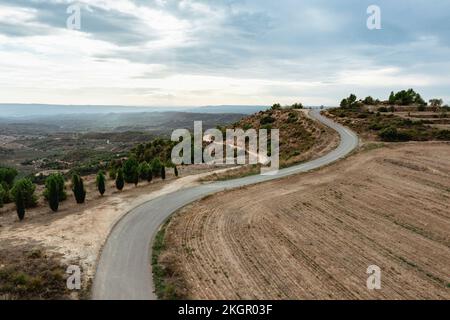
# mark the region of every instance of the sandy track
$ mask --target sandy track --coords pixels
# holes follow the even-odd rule
[[[450,293],[450,166],[450,145],[443,143],[413,143],[364,152],[317,172],[300,175],[220,194],[195,203],[179,212],[171,221],[166,234],[167,250],[161,258],[172,267],[185,285],[189,297],[203,299],[450,299]],[[370,291],[366,289],[367,267],[373,264],[380,266],[382,271],[382,290]]]

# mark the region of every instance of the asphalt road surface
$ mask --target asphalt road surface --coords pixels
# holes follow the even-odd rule
[[[115,226],[109,236],[100,257],[93,285],[93,300],[146,300],[157,299],[154,290],[150,260],[151,254],[151,243],[159,228],[170,215],[187,204],[211,194],[225,190],[276,179],[322,167],[344,157],[358,146],[358,136],[350,130],[321,115],[319,110],[310,111],[310,116],[337,131],[340,135],[340,143],[338,147],[323,157],[298,165],[279,170],[276,175],[256,175],[232,180],[216,182],[195,187],[183,189],[154,199],[134,209],[124,216]]]

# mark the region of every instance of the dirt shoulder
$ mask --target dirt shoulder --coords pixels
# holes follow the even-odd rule
[[[450,299],[450,166],[450,147],[448,143],[419,142],[389,145],[382,148],[369,148],[321,170],[224,193],[206,198],[179,211],[171,220],[165,232],[164,249],[159,258],[160,265],[170,272],[170,278],[166,279],[175,295],[196,299]],[[366,289],[367,269],[371,265],[380,266],[382,273],[382,289],[373,291]]]
[[[114,181],[108,181],[106,194],[102,198],[96,190],[94,176],[86,177],[87,198],[85,204],[77,205],[73,198],[72,192],[68,189],[68,199],[60,204],[60,210],[54,214],[42,199],[37,208],[28,210],[24,221],[19,222],[13,204],[6,205],[0,212],[0,248],[4,254],[1,265],[7,266],[19,265],[15,262],[20,261],[24,266],[30,261],[28,252],[38,250],[45,256],[51,257],[49,267],[54,266],[56,262],[64,271],[69,264],[78,264],[83,271],[83,288],[89,290],[88,286],[94,275],[97,261],[102,247],[115,223],[130,210],[143,203],[159,196],[184,188],[196,185],[200,179],[214,171],[229,170],[212,166],[192,165],[194,166],[179,167],[180,178],[175,178],[172,172],[168,172],[166,181],[156,179],[150,183],[142,182],[137,186],[127,185],[121,193],[115,189]],[[17,259],[9,261],[7,252],[15,252]],[[71,298],[80,298],[79,293],[70,295]],[[24,272],[29,269],[18,267]],[[58,294],[52,298],[61,298]],[[27,295],[22,295],[21,298],[27,298]],[[23,248],[17,251],[13,248]],[[49,295],[42,298],[51,298]]]

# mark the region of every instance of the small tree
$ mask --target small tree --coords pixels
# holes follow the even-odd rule
[[[179,174],[178,171],[178,170],[175,164],[174,169],[174,174],[177,178]]]
[[[136,187],[137,187],[137,186],[139,182],[139,175],[137,170],[134,174],[134,183]]]
[[[162,166],[161,162],[158,158],[154,158],[156,159],[153,159],[151,164],[152,172],[154,177],[159,177],[161,173],[161,170]]]
[[[124,187],[124,179],[123,172],[122,168],[119,168],[117,172],[116,184],[116,188],[120,191],[122,191]]]
[[[59,207],[59,188],[58,183],[56,179],[50,179],[48,183],[48,199],[49,205],[51,209],[53,212],[57,212]]]
[[[148,182],[149,176],[150,174],[151,176],[151,170],[150,165],[146,162],[145,161],[140,164],[138,169],[139,177],[139,178],[143,180],[147,180]],[[151,179],[150,180],[151,182]]]
[[[126,183],[136,183],[136,175],[138,175],[138,167],[139,165],[137,161],[134,157],[131,157],[124,163],[123,167],[123,171],[124,179]]]
[[[49,194],[48,196],[50,181],[54,180],[57,186],[58,190],[58,197],[60,202],[66,200],[67,198],[67,194],[65,188],[65,179],[63,175],[59,173],[55,173],[57,174],[52,174],[47,177],[45,183],[45,185],[44,196],[46,200],[49,200]]]
[[[77,203],[80,204],[84,203],[86,195],[86,191],[84,187],[83,179],[77,174],[73,174],[72,179],[72,190],[74,194]]]
[[[163,164],[161,167],[161,179],[164,180],[165,180],[166,176],[165,167]]]
[[[17,170],[12,168],[0,167],[0,182],[5,182],[8,186],[10,189],[13,185],[14,180],[18,174]]]
[[[17,181],[16,182],[11,190],[11,194],[14,200],[18,197],[17,193],[20,192],[21,194],[22,200],[23,198],[25,208],[29,208],[34,207],[37,205],[37,197],[35,196],[35,192],[36,186],[32,183],[30,179],[25,178]]]
[[[106,190],[105,181],[106,179],[104,174],[103,171],[99,171],[98,175],[97,173],[96,182],[97,188],[100,194],[103,196]]]
[[[3,188],[2,199],[4,204],[13,202],[14,200],[11,196],[10,189],[9,185],[4,181],[2,182],[0,182],[0,186]]]
[[[15,194],[15,199],[16,209],[18,216],[19,220],[21,221],[24,219],[25,215],[25,203],[22,191],[20,188]]]

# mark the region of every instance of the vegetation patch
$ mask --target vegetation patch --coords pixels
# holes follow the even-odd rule
[[[429,105],[419,96],[421,95],[410,89],[401,91],[397,93],[392,93],[388,100],[384,101],[376,100],[370,97],[360,100],[353,94],[342,100],[340,107],[328,110],[328,115],[332,116],[337,121],[351,128],[360,134],[368,136],[372,139],[389,142],[422,141],[438,140],[441,141],[450,141],[450,130],[443,128],[438,128],[431,126],[440,122],[446,123],[447,115],[447,106],[442,106],[442,100],[432,99]],[[435,113],[436,117],[430,116],[430,113]],[[406,116],[400,116],[402,111]],[[432,122],[430,119],[436,119]],[[413,114],[410,112],[418,112]],[[420,116],[424,118],[416,118]]]
[[[177,265],[175,257],[165,254],[164,251],[166,248],[165,243],[166,235],[166,231],[171,219],[169,219],[162,226],[155,237],[152,248],[151,264],[152,264],[153,279],[155,287],[155,292],[158,298],[162,300],[177,300],[186,298],[186,292],[184,282],[177,272]]]
[[[65,299],[70,299],[70,293],[66,286],[66,280],[65,269],[59,262],[56,256],[51,255],[38,248],[33,248],[13,246],[7,246],[9,247],[0,249],[0,300],[18,300]]]

